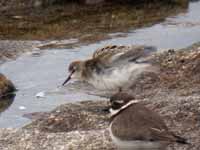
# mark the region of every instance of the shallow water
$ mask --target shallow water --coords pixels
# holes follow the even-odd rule
[[[94,50],[108,44],[124,44],[126,45],[137,44],[154,45],[161,49],[175,48],[176,49],[185,47],[200,41],[200,2],[192,2],[188,8],[188,12],[180,14],[175,17],[168,18],[163,22],[149,27],[131,31],[125,36],[121,33],[111,33],[112,39],[103,41],[93,44],[72,49],[59,49],[43,50],[38,53],[30,52],[23,55],[14,61],[7,62],[0,66],[0,71],[13,81],[19,90],[13,102],[8,109],[0,114],[0,127],[19,127],[31,121],[23,116],[24,114],[32,112],[45,111],[50,110],[63,103],[85,100],[90,100],[101,99],[98,97],[85,94],[79,91],[77,92],[67,90],[60,86],[66,77],[67,73],[67,66],[72,60],[88,58]],[[40,92],[45,92],[45,97],[40,98],[36,98],[36,94]],[[122,34],[123,37],[116,38],[116,34]]]

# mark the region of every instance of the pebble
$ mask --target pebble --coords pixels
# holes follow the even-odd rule
[[[44,98],[45,96],[45,92],[40,92],[36,94],[36,98]]]
[[[21,110],[25,110],[27,108],[24,106],[19,106],[20,111]]]

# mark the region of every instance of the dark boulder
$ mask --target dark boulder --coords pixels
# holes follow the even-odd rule
[[[13,83],[2,74],[0,72],[0,97],[3,97],[8,95],[14,92],[16,89]]]

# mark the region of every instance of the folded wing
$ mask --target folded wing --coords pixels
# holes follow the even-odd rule
[[[108,46],[101,49],[96,50],[93,54],[93,58],[95,59],[99,59],[102,60],[98,62],[100,62],[104,64],[104,65],[108,67],[112,67],[120,65],[125,65],[128,63],[133,63],[131,62],[140,63],[149,63],[148,59],[145,58],[147,58],[157,51],[157,50],[155,47],[151,46],[122,46],[110,45],[112,46]]]

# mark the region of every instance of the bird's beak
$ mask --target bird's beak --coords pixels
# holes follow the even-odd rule
[[[75,71],[73,70],[69,75],[65,81],[63,82],[62,86],[63,86],[70,80],[72,75]]]

